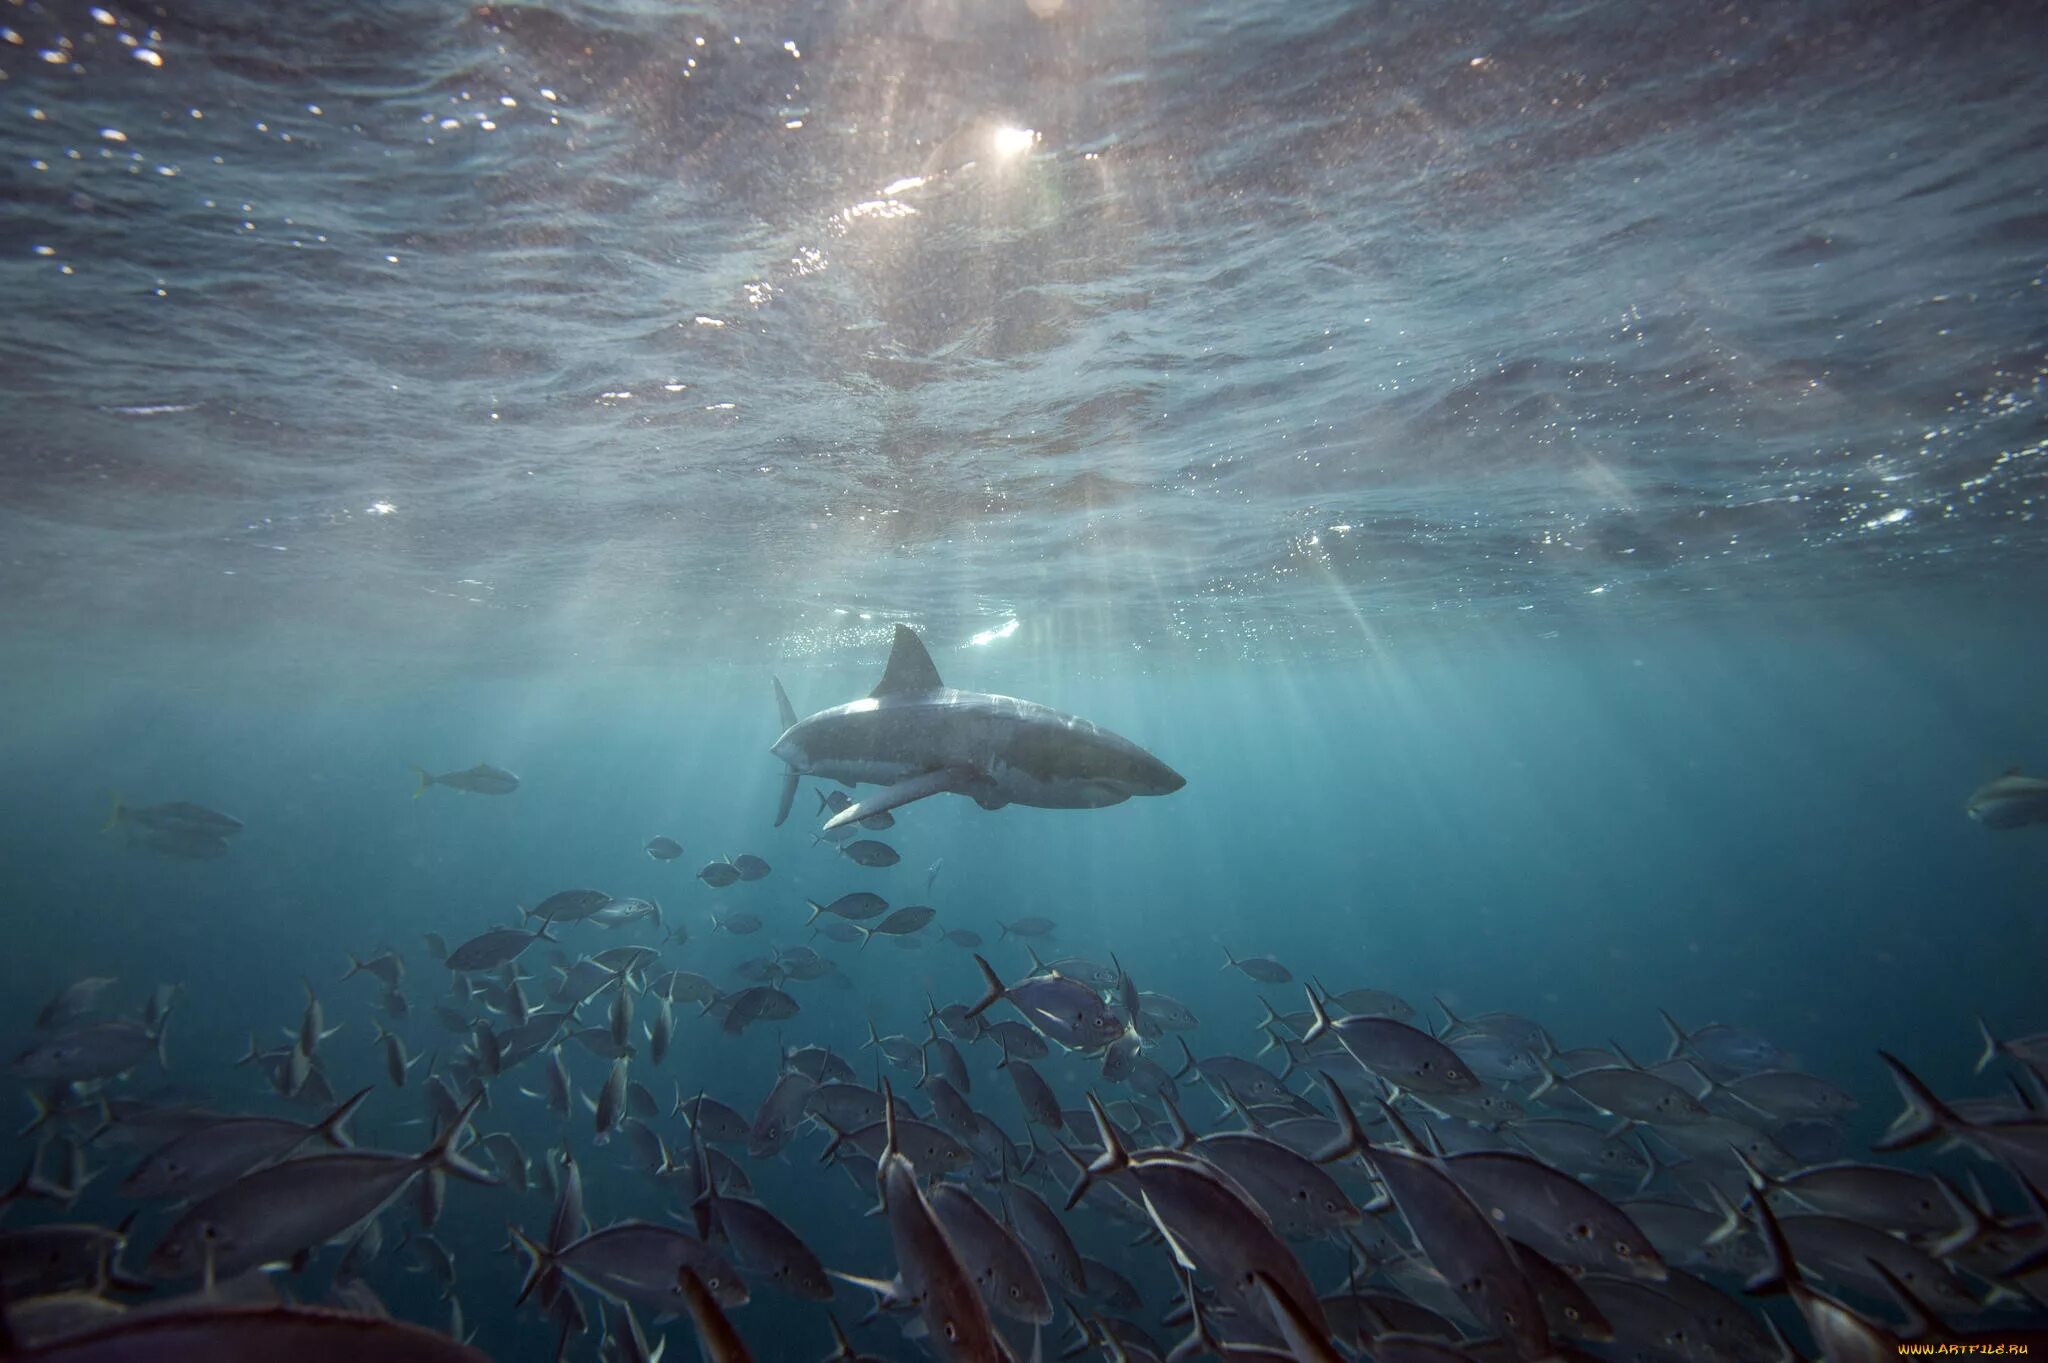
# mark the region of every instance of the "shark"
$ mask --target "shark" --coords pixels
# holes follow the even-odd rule
[[[965,795],[989,811],[1013,804],[1039,808],[1091,809],[1117,805],[1135,796],[1162,796],[1182,789],[1186,779],[1141,746],[1086,720],[1028,700],[946,687],[918,633],[899,623],[882,679],[870,695],[798,719],[780,679],[772,679],[784,730],[770,751],[787,766],[775,825],[786,821],[801,777],[810,776],[847,785],[878,785],[881,791],[848,805],[823,824],[825,832],[942,793]]]

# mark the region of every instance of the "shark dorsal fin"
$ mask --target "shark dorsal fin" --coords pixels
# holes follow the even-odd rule
[[[905,625],[897,624],[891,653],[883,677],[871,695],[876,698],[892,695],[919,694],[943,689],[943,684],[928,652],[915,632]]]

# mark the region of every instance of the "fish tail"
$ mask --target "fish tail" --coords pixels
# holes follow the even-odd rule
[[[1447,1036],[1464,1025],[1463,1020],[1458,1017],[1439,994],[1432,998],[1445,1017],[1445,1025],[1441,1032],[1436,1033],[1439,1039]]]
[[[514,1305],[523,1303],[543,1280],[554,1272],[555,1251],[531,1240],[519,1228],[508,1223],[508,1232],[512,1245],[528,1257],[530,1265]]]
[[[346,1128],[346,1124],[373,1090],[366,1086],[341,1104],[317,1124],[316,1131],[329,1145],[345,1149],[353,1147],[353,1141]]]
[[[501,1180],[467,1159],[455,1147],[468,1130],[471,1118],[484,1101],[484,1094],[480,1091],[470,1099],[447,1129],[440,1134],[429,1148],[418,1157],[418,1162],[427,1171],[446,1171],[471,1182],[486,1186],[497,1186]]]
[[[1534,1058],[1540,1073],[1541,1078],[1529,1095],[1532,1100],[1540,1099],[1555,1088],[1560,1078],[1545,1057],[1538,1056]]]
[[[1314,1020],[1302,1038],[1303,1042],[1311,1045],[1331,1029],[1332,1021],[1324,1003],[1317,995],[1312,987],[1305,987],[1305,991],[1310,1004]]]
[[[974,958],[982,974],[988,990],[987,994],[975,1005],[970,1009],[966,1016],[970,1018],[977,1017],[1006,995],[1006,989],[999,977],[984,957],[975,952]]]
[[[1650,1187],[1663,1167],[1646,1139],[1639,1134],[1635,1138],[1636,1146],[1644,1158],[1645,1172],[1635,1190],[1634,1196],[1641,1197]]]
[[[415,764],[410,768],[418,774],[418,784],[412,796],[415,800],[425,793],[428,788],[435,783],[436,779],[428,770]]]
[[[1075,1183],[1067,1197],[1064,1209],[1070,1210],[1079,1203],[1098,1177],[1125,1169],[1129,1166],[1129,1155],[1103,1105],[1093,1092],[1089,1091],[1084,1095],[1095,1120],[1103,1153],[1092,1162],[1081,1167]]]
[[[1973,1069],[1973,1073],[1981,1074],[1995,1062],[2001,1046],[1980,1014],[1976,1020],[1984,1048]]]
[[[37,1131],[46,1125],[55,1114],[54,1107],[50,1098],[42,1093],[31,1090],[27,1095],[33,1114],[32,1119],[16,1133],[17,1137],[26,1136]],[[35,1161],[31,1160],[31,1170],[33,1171]]]
[[[853,924],[854,929],[862,934],[859,950],[864,950],[875,934],[872,930],[858,924]]]
[[[1762,1197],[1752,1197],[1748,1204],[1755,1214],[1766,1243],[1770,1264],[1744,1284],[1751,1294],[1782,1293],[1804,1281],[1794,1256],[1775,1215]]]
[[[1219,943],[1225,954],[1226,959],[1224,965],[1219,968],[1219,972],[1226,971],[1237,965],[1237,961],[1230,949],[1227,945]]]
[[[161,1068],[168,1072],[169,1067],[167,1047],[168,1020],[172,1010],[168,1005],[158,1017],[152,1038],[157,1059]],[[253,1037],[250,1045],[253,1053],[254,1047]]]
[[[1906,1110],[1894,1124],[1892,1130],[1871,1145],[1874,1151],[1887,1152],[1920,1144],[1940,1133],[1958,1133],[1967,1129],[1968,1124],[1941,1100],[1914,1074],[1889,1052],[1879,1051],[1880,1057],[1891,1071],[1894,1081],[1906,1103]]]
[[[121,794],[115,790],[111,795],[111,809],[106,822],[102,825],[101,832],[111,831],[119,825],[123,816],[123,804]]]
[[[1684,1029],[1669,1012],[1659,1008],[1658,1012],[1670,1035],[1671,1047],[1665,1059],[1666,1062],[1677,1059],[1689,1048],[1691,1039]]]

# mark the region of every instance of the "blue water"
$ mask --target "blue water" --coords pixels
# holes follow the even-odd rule
[[[1881,1047],[1948,1092],[1974,1091],[1975,1013],[2007,1036],[2046,1030],[2048,831],[1992,832],[1964,818],[1963,798],[2006,766],[2048,767],[2041,598],[2048,575],[2048,142],[2036,16],[2012,6],[1437,5],[1094,3],[429,6],[17,6],[0,12],[0,706],[0,892],[10,909],[0,1034],[18,1052],[44,999],[79,975],[118,976],[109,1006],[131,1014],[157,981],[181,983],[168,1076],[225,1109],[284,1110],[236,1056],[296,1023],[309,977],[344,1030],[325,1052],[337,1091],[383,1082],[364,980],[336,984],[349,952],[404,951],[414,1053],[452,1053],[422,932],[457,942],[568,885],[655,898],[691,935],[664,963],[711,974],[804,938],[802,901],[865,887],[983,933],[1006,974],[1029,964],[997,920],[1052,916],[1059,950],[1108,958],[1197,1011],[1196,1052],[1256,1049],[1260,994],[1299,1010],[1302,990],[1218,973],[1224,951],[1275,954],[1300,976],[1540,1018],[1562,1042],[1664,1054],[1656,1011],[1748,1024],[1863,1099],[1846,1130],[1855,1150],[1896,1113]],[[810,787],[778,830],[771,672],[805,713],[869,691],[897,620],[919,627],[949,684],[1040,699],[1132,737],[1189,778],[1185,791],[1101,811],[984,810],[949,796],[899,811],[900,867],[864,871],[813,845]],[[981,987],[968,954],[930,934],[922,949],[832,947],[853,988],[806,984],[781,1040],[852,1048]],[[455,1186],[443,1228],[478,1345],[501,1360],[552,1357],[553,1327],[523,1310],[503,1224],[544,1225],[545,1200]],[[836,1269],[886,1276],[889,1237],[808,1136],[753,1183]],[[730,1039],[690,1017],[652,1091],[701,1085],[748,1113],[775,1079],[776,1027]],[[98,831],[114,790],[132,803],[193,799],[247,821],[222,861],[168,860]],[[667,1219],[676,1191],[604,1162],[576,1114],[594,1217]],[[762,1291],[735,1318],[761,1358],[822,1356],[823,1316]],[[515,796],[410,795],[409,762],[446,772],[481,760],[520,774]],[[1154,1320],[1172,1292],[1163,1258],[1113,1226],[1087,1246],[1143,1283]],[[377,1093],[360,1123],[366,1142],[416,1149],[425,1113],[413,1090]],[[484,1124],[541,1151],[563,1130],[506,1075]],[[371,1279],[395,1313],[440,1325],[447,1311],[396,1251]],[[774,864],[768,880],[712,892],[692,872],[745,851]],[[117,1222],[125,1150],[73,1214]],[[1022,1137],[1006,1082],[970,1047],[978,1094]],[[1096,1074],[1078,1057],[1046,1064],[1071,1107]],[[655,935],[565,928],[570,954]],[[759,936],[713,934],[711,909],[761,913]],[[1318,1245],[1303,1260],[1330,1287],[1344,1258]],[[672,865],[640,850],[658,832],[688,848]],[[922,1357],[884,1323],[862,1345]]]

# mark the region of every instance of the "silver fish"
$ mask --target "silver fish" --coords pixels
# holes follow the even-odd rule
[[[1547,1258],[1565,1266],[1661,1281],[1668,1272],[1650,1239],[1618,1207],[1575,1178],[1524,1154],[1477,1151],[1443,1156],[1440,1164],[1470,1199],[1507,1236],[1526,1242]]]
[[[1064,1124],[1057,1096],[1035,1068],[1023,1059],[1011,1059],[1004,1067],[1008,1072],[1020,1103],[1028,1120],[1055,1132],[1060,1131]]]
[[[1334,1021],[1311,987],[1308,994],[1314,1021],[1302,1039],[1312,1045],[1323,1035],[1334,1035],[1358,1062],[1388,1082],[1419,1093],[1464,1094],[1478,1089],[1479,1081],[1456,1051],[1422,1030],[1388,1017],[1347,1017]]]
[[[876,1178],[881,1204],[888,1221],[904,1297],[916,1308],[926,1329],[927,1343],[941,1363],[995,1363],[1005,1354],[980,1293],[959,1260],[937,1216],[918,1184],[918,1170],[902,1149],[890,1091],[885,1080],[885,1140],[878,1158]]]
[[[930,1191],[931,1206],[961,1262],[993,1311],[1015,1320],[1042,1325],[1052,1321],[1053,1306],[1028,1252],[992,1214],[957,1184],[937,1184]]]
[[[626,1221],[599,1229],[555,1247],[537,1244],[514,1229],[513,1242],[528,1256],[530,1268],[519,1298],[523,1301],[550,1272],[559,1272],[599,1294],[664,1310],[688,1309],[677,1282],[682,1270],[693,1271],[718,1304],[729,1307],[743,1305],[749,1300],[748,1290],[736,1271],[717,1250],[683,1231],[646,1222]]]
[[[829,1301],[833,1294],[830,1278],[814,1252],[787,1225],[758,1203],[718,1194],[714,1184],[704,1193],[713,1225],[731,1247],[743,1272],[769,1281],[780,1290],[802,1301]]]
[[[413,767],[420,780],[412,798],[417,799],[431,786],[442,785],[465,793],[485,795],[507,795],[519,788],[519,777],[507,771],[481,762],[468,769],[436,775],[417,765]]]
[[[1102,1048],[1124,1034],[1127,1023],[1087,985],[1058,975],[1029,978],[1006,987],[984,957],[977,954],[974,958],[982,972],[988,993],[969,1011],[969,1016],[978,1016],[999,1000],[1007,1000],[1031,1026],[1053,1041],[1073,1050],[1090,1051]]]
[[[473,1097],[430,1148],[416,1156],[360,1151],[309,1156],[270,1165],[195,1203],[164,1236],[148,1260],[148,1273],[159,1278],[188,1278],[209,1272],[226,1278],[326,1242],[386,1206],[422,1174],[446,1171],[487,1186],[499,1182],[455,1151],[481,1098]]]
[[[445,962],[450,971],[473,972],[491,969],[514,960],[537,941],[558,941],[546,931],[549,925],[544,921],[540,928],[532,932],[511,928],[494,928],[467,941],[450,952]]]
[[[1254,980],[1263,983],[1290,983],[1294,978],[1290,970],[1276,959],[1270,956],[1236,958],[1226,945],[1225,949],[1226,961],[1221,970],[1237,969],[1241,973]]]
[[[749,1125],[747,1151],[755,1159],[769,1158],[780,1153],[787,1144],[805,1111],[806,1103],[818,1085],[802,1073],[787,1072],[780,1075]]]
[[[181,1134],[149,1154],[122,1183],[122,1192],[133,1198],[151,1200],[163,1198],[196,1199],[221,1189],[256,1168],[284,1159],[311,1140],[321,1140],[333,1147],[346,1149],[352,1144],[345,1125],[372,1090],[365,1087],[317,1123],[307,1124],[270,1117],[236,1117],[214,1122]]]

